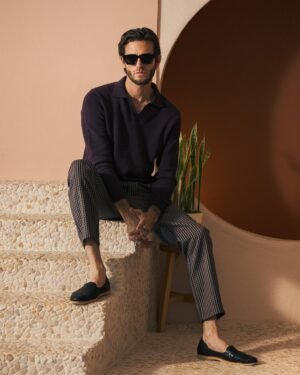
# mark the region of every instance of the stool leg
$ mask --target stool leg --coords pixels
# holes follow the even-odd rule
[[[161,300],[159,319],[158,332],[163,332],[165,329],[167,315],[170,297],[173,275],[174,270],[175,260],[177,254],[173,253],[169,253],[168,255],[167,266],[164,283],[163,288],[163,292]]]

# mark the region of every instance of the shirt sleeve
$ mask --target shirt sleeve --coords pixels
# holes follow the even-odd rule
[[[115,171],[113,163],[113,148],[112,141],[109,136],[107,129],[108,124],[106,123],[105,114],[101,97],[92,90],[86,94],[83,103],[81,113],[81,122],[83,135],[85,143],[85,154],[90,162],[94,165],[97,171],[101,176],[113,203],[114,202],[126,197],[122,190],[120,181]]]
[[[158,172],[156,175],[156,181],[152,185],[152,191],[150,203],[158,207],[162,212],[170,203],[172,194],[177,182],[176,178],[176,174],[178,162],[178,156],[179,138],[181,127],[181,123],[180,114],[178,113],[166,137],[166,140],[161,154],[157,162]]]

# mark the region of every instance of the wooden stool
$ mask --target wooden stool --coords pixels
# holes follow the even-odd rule
[[[171,303],[185,302],[194,303],[194,299],[192,294],[188,293],[182,293],[171,291],[175,261],[178,256],[181,252],[180,248],[177,246],[167,245],[160,242],[160,250],[168,254],[166,270],[164,280],[160,305],[159,317],[158,326],[158,332],[162,332],[165,330],[167,314],[169,305]]]

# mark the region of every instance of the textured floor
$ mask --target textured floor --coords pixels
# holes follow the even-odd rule
[[[131,375],[139,374],[180,375],[184,374],[229,375],[300,375],[300,326],[284,323],[275,322],[245,323],[229,323],[220,321],[219,328],[221,335],[228,343],[233,345],[238,349],[258,357],[260,363],[255,366],[247,366],[222,362],[202,360],[196,357],[196,347],[201,333],[199,324],[173,324],[168,326],[166,332],[162,333],[151,332],[114,367],[108,371],[107,375],[120,375],[124,374]]]

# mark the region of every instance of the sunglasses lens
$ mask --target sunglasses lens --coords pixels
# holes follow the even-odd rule
[[[127,65],[136,65],[138,58],[140,58],[143,65],[144,64],[151,64],[154,58],[154,55],[152,54],[143,54],[139,56],[134,54],[127,54],[129,55],[124,55],[124,60]]]
[[[130,54],[128,55],[124,55],[124,59],[126,64],[129,65],[135,65],[137,61],[138,57],[138,55]]]
[[[154,58],[154,55],[152,54],[142,54],[144,55],[140,55],[141,61],[144,64],[151,64]]]

